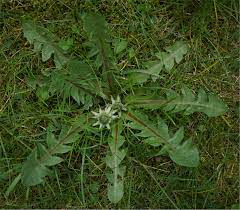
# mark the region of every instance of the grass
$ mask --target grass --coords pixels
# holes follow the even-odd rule
[[[142,1],[142,3],[132,0],[127,1],[115,0],[93,1],[61,0],[11,1],[3,0],[0,4],[0,26],[1,30],[0,45],[0,208],[141,208],[225,208],[238,207],[239,199],[239,132],[238,128],[239,120],[239,31],[239,3],[233,0],[177,1]],[[169,76],[165,76],[162,86],[169,88],[180,88],[184,83],[195,90],[202,86],[207,91],[217,93],[229,105],[229,110],[223,117],[209,118],[202,114],[197,114],[190,116],[170,115],[172,125],[185,125],[187,136],[191,136],[201,152],[201,164],[196,170],[177,166],[166,157],[148,158],[151,152],[149,147],[134,139],[128,139],[128,157],[125,161],[127,168],[127,173],[125,177],[125,194],[123,200],[115,206],[109,203],[106,194],[107,181],[104,172],[106,166],[102,161],[106,151],[103,132],[100,143],[97,136],[84,136],[75,147],[74,151],[66,156],[66,161],[56,167],[54,172],[44,185],[39,185],[30,189],[18,184],[10,196],[5,197],[6,190],[20,170],[21,164],[29,154],[37,141],[41,140],[46,133],[45,128],[50,121],[58,125],[64,122],[68,122],[79,113],[79,107],[68,101],[63,101],[57,97],[52,98],[46,103],[38,99],[34,90],[29,85],[29,78],[38,76],[51,70],[53,62],[42,63],[39,55],[34,52],[23,36],[20,20],[21,15],[27,15],[39,22],[63,39],[72,38],[75,44],[73,50],[74,54],[84,57],[84,52],[80,45],[85,40],[79,15],[88,10],[101,12],[108,22],[113,37],[126,39],[135,51],[135,58],[129,59],[124,55],[118,65],[122,68],[136,67],[147,61],[153,59],[153,52],[160,50],[177,40],[187,40],[191,46],[191,50],[183,62]]]

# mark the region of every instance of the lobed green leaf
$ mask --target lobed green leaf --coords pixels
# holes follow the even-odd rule
[[[188,51],[188,44],[182,41],[178,41],[173,44],[173,45],[166,48],[166,52],[162,51],[162,52],[155,53],[159,60],[152,62],[151,63],[149,67],[145,70],[146,69],[140,70],[128,71],[128,77],[131,82],[135,84],[141,84],[146,82],[150,78],[155,82],[159,77],[160,79],[160,74],[162,70],[166,71],[169,74],[174,66],[175,62],[178,64],[180,63],[184,56]]]
[[[44,181],[44,177],[48,175],[50,171],[48,167],[56,165],[63,161],[63,159],[55,155],[56,154],[62,154],[70,151],[73,148],[70,146],[64,144],[66,144],[74,142],[78,139],[79,139],[79,134],[77,134],[79,128],[74,128],[76,129],[70,129],[70,131],[64,134],[63,135],[64,131],[60,136],[62,138],[57,140],[54,134],[49,130],[48,129],[47,138],[47,142],[48,148],[47,148],[43,145],[39,143],[37,148],[32,151],[32,152],[23,165],[22,172],[22,181],[24,185],[29,186],[33,186],[41,183]]]
[[[195,112],[202,112],[206,114],[210,117],[214,117],[222,115],[226,112],[228,108],[224,102],[218,97],[212,94],[208,94],[202,89],[199,90],[197,95],[194,95],[190,89],[186,87],[182,87],[181,95],[170,89],[166,91],[166,97],[148,96],[143,96],[139,95],[126,97],[126,100],[129,105],[133,105],[135,107],[141,107],[147,109],[162,109],[162,110],[174,113],[181,112],[186,115],[189,115]]]
[[[64,55],[64,51],[56,44],[54,35],[48,31],[48,30],[43,27],[37,25],[37,24],[30,20],[22,18],[22,24],[24,35],[30,43],[30,44],[34,44],[34,49],[37,51],[42,51],[42,61],[46,61],[51,58],[51,57],[54,53],[54,62],[57,68],[62,68],[62,66],[68,62],[69,58],[68,59],[66,55]]]
[[[173,137],[170,137],[167,126],[162,119],[158,119],[159,122],[155,125],[148,119],[146,115],[138,112],[132,112],[128,113],[128,117],[132,122],[130,125],[131,128],[136,129],[142,131],[137,135],[145,138],[144,142],[150,145],[155,147],[162,146],[161,150],[155,155],[162,155],[169,154],[170,158],[176,163],[183,166],[192,167],[197,167],[199,163],[199,155],[197,147],[193,145],[191,140],[183,141],[184,135],[184,131],[182,127],[175,133]]]
[[[193,95],[191,90],[189,88],[185,87],[183,88],[182,89],[182,94],[180,95],[173,91],[172,90],[167,92],[167,100],[171,100],[164,108],[165,111],[170,111],[174,113],[178,112],[182,112],[187,115],[191,114],[195,112],[202,112],[206,114],[210,117],[214,117],[219,116],[223,114],[227,111],[227,106],[223,103],[221,99],[216,96],[212,95],[207,95],[205,91],[201,89],[200,89],[198,93],[197,98]]]
[[[118,202],[122,199],[124,192],[124,186],[123,181],[122,179],[125,173],[126,167],[120,165],[123,159],[125,158],[126,154],[126,150],[122,149],[121,148],[124,142],[124,139],[122,135],[121,137],[121,129],[118,123],[114,126],[114,127],[112,131],[112,137],[110,137],[108,141],[111,153],[111,154],[107,155],[105,160],[108,167],[111,168],[112,172],[107,174],[108,179],[110,183],[108,186],[108,196],[109,200],[113,203],[117,203]]]
[[[28,158],[26,162],[23,164],[22,173],[22,181],[24,185],[29,186],[33,186],[39,184],[43,182],[43,178],[48,175],[50,171],[49,170],[48,168],[40,163],[37,156],[38,156],[37,151],[36,149],[35,149]]]

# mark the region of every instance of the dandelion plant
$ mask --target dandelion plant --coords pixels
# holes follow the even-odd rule
[[[46,92],[42,98],[47,103],[48,98],[57,94],[64,100],[70,99],[77,104],[82,113],[78,117],[82,123],[76,122],[58,133],[54,132],[51,125],[48,126],[45,142],[37,143],[23,164],[20,176],[23,184],[29,187],[44,183],[47,177],[51,172],[52,167],[64,161],[64,155],[73,150],[72,144],[78,141],[80,136],[93,131],[85,127],[93,127],[100,136],[103,130],[109,134],[106,140],[109,149],[103,161],[106,163],[107,193],[110,202],[115,203],[119,202],[124,195],[124,178],[126,170],[126,164],[128,154],[127,150],[126,131],[131,130],[133,134],[132,138],[136,138],[158,151],[155,155],[167,155],[174,163],[184,167],[197,167],[200,163],[199,151],[192,139],[184,137],[184,128],[181,124],[173,130],[166,122],[165,117],[153,117],[152,113],[166,113],[188,115],[198,112],[204,113],[209,117],[216,117],[224,114],[227,110],[227,106],[217,95],[211,94],[200,88],[196,93],[188,87],[183,85],[181,90],[163,88],[161,93],[138,91],[143,87],[161,80],[163,74],[170,74],[175,66],[183,62],[189,50],[189,44],[185,41],[179,40],[154,54],[156,59],[144,68],[120,70],[117,65],[117,55],[126,49],[129,44],[125,41],[121,41],[114,45],[108,30],[108,25],[102,15],[93,13],[87,13],[82,16],[83,25],[82,29],[89,39],[85,44],[88,54],[86,59],[80,58],[73,53],[69,55],[59,45],[57,37],[43,27],[26,18],[22,20],[24,35],[36,52],[41,52],[42,62],[53,59],[56,67],[41,82],[37,80],[36,92]]]

